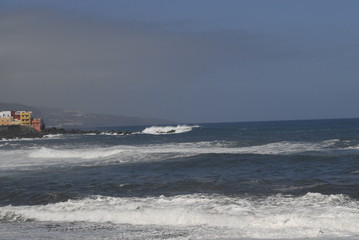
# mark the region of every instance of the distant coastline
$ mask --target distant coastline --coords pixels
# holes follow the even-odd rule
[[[56,128],[54,127],[45,129],[40,132],[38,132],[31,127],[32,126],[20,125],[12,125],[8,126],[0,126],[0,140],[3,139],[8,139],[35,138],[41,138],[47,135],[52,134],[93,134],[98,135],[103,133],[103,132],[95,130],[87,130],[73,129],[69,130],[62,128]],[[110,134],[125,135],[133,134],[129,131],[108,131],[104,133]]]
[[[26,109],[27,111],[31,111],[33,115],[44,120],[47,128],[52,127],[70,129],[74,128],[85,129],[102,127],[115,126],[133,126],[156,125],[173,124],[178,123],[170,120],[162,119],[156,119],[137,117],[122,116],[116,115],[91,113],[83,111],[77,110],[62,109],[58,108],[40,107],[30,106],[22,104],[14,103],[0,103],[0,111],[6,110],[17,109]]]

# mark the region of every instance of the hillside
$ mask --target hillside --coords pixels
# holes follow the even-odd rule
[[[28,106],[23,104],[13,103],[0,103],[0,111],[13,110],[21,110],[32,111],[34,117],[40,117],[44,119],[46,127],[69,128],[81,128],[96,127],[119,126],[151,125],[156,125],[167,124],[174,123],[170,121],[162,119],[151,119],[136,117],[119,116],[115,115],[100,114],[90,113],[78,110],[72,110],[57,108],[40,107]]]

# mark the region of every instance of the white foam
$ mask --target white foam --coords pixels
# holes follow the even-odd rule
[[[287,141],[271,143],[263,145],[253,146],[241,148],[240,150],[242,153],[246,153],[251,154],[251,153],[258,154],[266,154],[270,155],[285,154],[291,154],[309,152],[323,151],[332,146],[339,140],[333,139],[335,140],[331,140],[319,142],[289,142]]]
[[[5,142],[21,141],[34,141],[43,139],[41,138],[13,138],[9,139],[4,138],[0,139],[0,141]]]
[[[200,142],[178,143],[156,144],[128,146],[130,145],[119,145],[110,147],[90,146],[78,146],[78,148],[56,148],[36,147],[28,149],[16,150],[0,150],[0,169],[5,169],[21,167],[42,167],[54,164],[75,164],[79,165],[84,164],[88,165],[99,164],[120,163],[150,161],[159,161],[179,157],[192,156],[202,154],[267,154],[274,155],[297,154],[332,150],[336,141],[330,140],[316,143],[304,142],[278,142],[261,145],[244,147],[240,146],[235,142],[221,141],[208,141]]]
[[[302,197],[282,196],[273,196],[265,199],[257,200],[215,195],[202,195],[198,194],[169,197],[125,198],[105,197],[101,196],[46,205],[30,206],[10,206],[0,207],[0,219],[7,221],[23,221],[32,219],[36,221],[55,222],[88,222],[141,225],[174,226],[196,226],[200,228],[215,228],[223,232],[231,231],[234,237],[261,238],[275,238],[280,239],[346,236],[359,236],[359,202],[342,195],[325,195],[310,193]]]
[[[124,133],[112,132],[101,132],[97,133],[86,133],[82,135],[91,136],[101,135],[108,136],[121,136],[125,135]]]
[[[91,151],[87,149],[73,149],[65,150],[51,149],[43,147],[39,149],[31,152],[30,151],[29,157],[32,158],[51,158],[68,159],[68,158],[72,159],[79,158],[84,159],[88,159],[105,158],[122,152],[122,149],[98,148]]]
[[[263,145],[244,147],[234,147],[235,142],[219,141],[203,141],[201,142],[177,143],[143,145],[137,146],[121,145],[110,147],[97,147],[73,149],[53,149],[42,147],[38,149],[30,150],[28,156],[31,158],[74,158],[89,159],[104,158],[112,156],[120,156],[125,154],[129,155],[134,154],[138,155],[139,154],[162,154],[166,153],[179,154],[186,154],[190,155],[214,153],[215,154],[270,154],[274,155],[281,154],[289,154],[323,150],[324,148],[328,147],[328,143],[303,143],[281,142],[267,144]]]
[[[196,125],[191,126],[185,125],[178,125],[176,126],[155,126],[149,127],[143,130],[142,133],[145,134],[159,135],[168,134],[176,134],[188,132],[192,130],[193,128],[197,128],[200,126]]]
[[[345,150],[358,150],[359,149],[359,145],[354,145],[356,146],[350,146],[345,148]]]
[[[65,135],[61,134],[47,134],[42,137],[32,138],[20,138],[4,139],[6,138],[0,139],[0,142],[14,142],[31,141],[37,141],[42,140],[57,139],[61,138]]]
[[[43,138],[46,139],[58,139],[63,137],[65,135],[61,134],[46,134],[48,135],[44,135]]]
[[[100,135],[111,136],[122,136],[126,134],[124,133],[110,132],[101,132]]]

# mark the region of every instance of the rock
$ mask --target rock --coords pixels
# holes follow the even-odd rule
[[[9,126],[0,126],[0,138],[10,139],[17,138],[37,138],[42,137],[42,134],[36,131],[32,126],[28,125],[11,125]]]
[[[44,136],[44,135],[55,134],[94,134],[98,135],[102,133],[102,132],[95,130],[84,130],[76,129],[66,130],[63,128],[57,128],[53,127],[42,130],[42,132],[38,132],[30,126],[24,125],[16,125],[12,126],[0,126],[0,139],[5,138],[5,139],[22,138],[40,138]],[[111,130],[113,131],[105,132],[106,133],[107,133],[115,135],[129,135],[133,133],[128,131],[125,131],[127,132]]]

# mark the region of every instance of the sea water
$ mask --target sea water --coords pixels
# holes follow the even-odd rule
[[[359,119],[341,120],[261,122],[135,127],[131,129],[116,128],[102,129],[105,133],[97,135],[50,135],[40,139],[0,140],[0,239],[307,239],[359,239]],[[133,130],[133,135],[106,134],[105,129]]]

